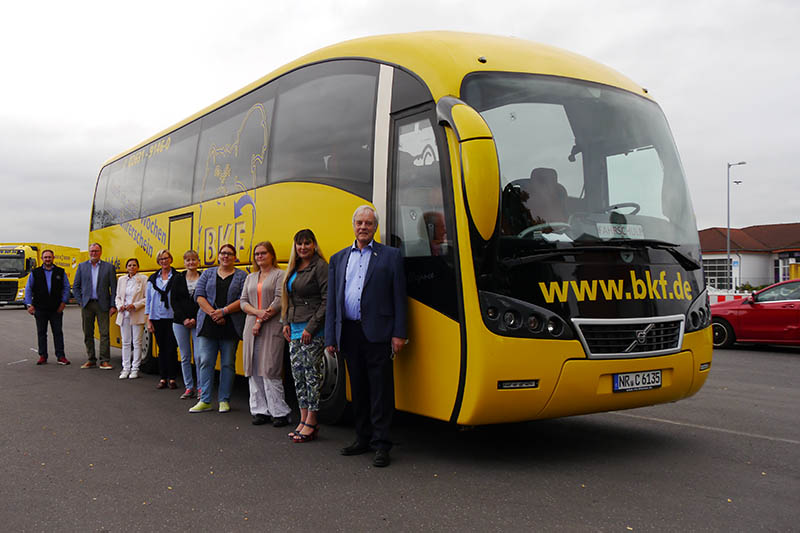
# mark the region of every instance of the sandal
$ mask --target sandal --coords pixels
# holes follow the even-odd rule
[[[169,380],[169,385],[168,385],[170,389],[177,389],[177,385],[176,380]]]
[[[316,439],[318,434],[318,424],[314,425],[303,423],[306,427],[312,428],[312,433],[308,434],[296,433],[293,439],[293,443],[303,443],[312,441]]]
[[[295,436],[300,435],[300,431],[302,431],[302,427],[300,426],[304,426],[306,425],[303,421],[299,422],[298,429],[297,428],[289,433],[288,432],[288,436],[290,440],[294,439]]]
[[[166,380],[162,380],[161,379],[156,387],[158,389],[163,389],[167,388],[167,384]]]

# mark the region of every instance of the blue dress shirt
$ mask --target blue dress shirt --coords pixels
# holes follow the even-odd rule
[[[361,296],[367,271],[373,251],[373,240],[361,250],[354,241],[354,243],[350,250],[345,277],[345,319],[350,320],[361,320]]]

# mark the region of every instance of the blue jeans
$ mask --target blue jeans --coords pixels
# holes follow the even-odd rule
[[[197,346],[197,331],[196,327],[190,329],[181,324],[173,323],[173,331],[179,347],[182,374],[185,389],[195,389],[191,359],[192,353],[192,345]],[[195,364],[199,366],[199,362],[195,359]],[[199,371],[198,373],[198,382],[199,380]]]
[[[235,355],[238,344],[238,339],[220,339],[197,336],[197,351],[200,357],[199,385],[202,390],[202,394],[200,400],[206,403],[211,403],[214,379],[214,373],[218,352],[220,356],[220,380],[218,396],[218,401],[229,401],[233,385],[235,373]]]

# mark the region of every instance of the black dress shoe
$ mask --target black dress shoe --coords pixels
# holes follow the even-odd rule
[[[273,417],[272,423],[273,427],[283,427],[289,424],[289,420],[287,416],[283,416],[279,417]]]
[[[262,414],[257,414],[252,416],[252,424],[255,425],[262,425],[266,424],[270,421],[270,417],[266,415]]]
[[[375,456],[373,460],[373,466],[378,467],[385,467],[389,466],[390,462],[390,456],[388,450],[380,450],[380,449],[376,451]]]
[[[354,443],[340,450],[340,454],[345,456],[349,456],[358,455],[365,453],[370,450],[369,445],[358,441],[355,441]]]

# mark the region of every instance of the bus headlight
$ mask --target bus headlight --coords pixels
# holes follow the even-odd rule
[[[560,319],[552,318],[547,321],[547,331],[554,337],[560,337],[564,330],[564,326]]]
[[[542,319],[538,314],[532,314],[528,316],[527,325],[528,329],[535,333],[541,332],[543,323],[544,323]]]
[[[550,339],[574,339],[573,329],[559,316],[550,310],[507,296],[480,290],[479,295],[480,305],[484,322],[488,329],[497,334],[505,336]]]
[[[686,314],[685,331],[688,332],[700,330],[709,326],[711,322],[711,315],[707,290],[704,290],[693,302]]]
[[[503,321],[506,327],[510,329],[517,329],[520,325],[520,320],[518,315],[516,311],[510,310],[506,310],[503,315]]]

